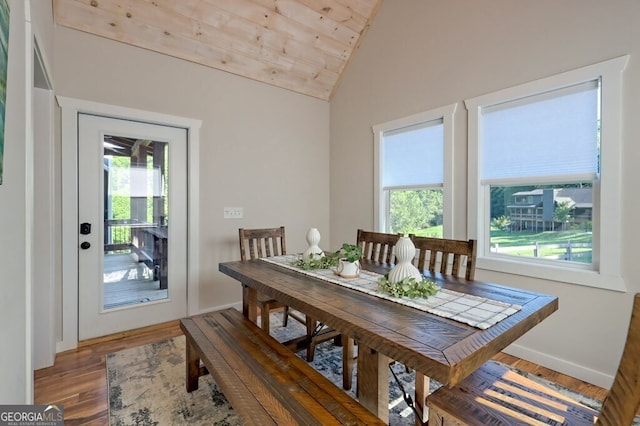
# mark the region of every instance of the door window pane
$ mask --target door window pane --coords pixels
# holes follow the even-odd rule
[[[168,199],[169,195],[168,180],[168,143],[106,135],[104,142],[104,309],[113,308],[168,298]]]

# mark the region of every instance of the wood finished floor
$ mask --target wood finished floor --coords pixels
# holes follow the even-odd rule
[[[104,255],[104,271],[103,275],[104,283],[104,308],[106,309],[141,303],[148,301],[162,300],[168,298],[168,290],[159,288],[159,281],[153,281],[153,273],[147,265],[134,259],[130,253],[109,253]]]
[[[58,354],[54,366],[38,370],[34,373],[34,396],[36,404],[64,404],[65,425],[109,425],[106,368],[106,354],[124,349],[162,340],[182,334],[177,320],[155,326],[114,335],[85,342],[77,349]],[[606,395],[606,390],[515,357],[505,354],[499,354],[495,359],[598,399],[602,400]]]

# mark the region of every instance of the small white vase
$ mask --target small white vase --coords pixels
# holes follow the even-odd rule
[[[321,258],[325,256],[324,252],[320,249],[319,244],[321,236],[317,228],[310,228],[306,235],[306,239],[309,245],[309,246],[303,253],[302,258],[306,260],[310,258],[315,259]]]
[[[359,276],[360,268],[360,261],[350,262],[345,259],[339,259],[337,269],[336,271],[338,275],[344,278],[356,278]]]
[[[409,237],[400,237],[395,246],[395,253],[397,261],[396,264],[389,273],[388,280],[392,283],[397,283],[406,278],[415,278],[419,283],[423,279],[422,275],[418,269],[412,264],[412,261],[415,256],[416,249],[413,243]]]

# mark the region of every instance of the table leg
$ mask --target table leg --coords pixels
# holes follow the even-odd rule
[[[306,327],[306,334],[307,338],[306,345],[306,358],[308,362],[313,361],[315,351],[315,347],[312,341],[314,336],[313,335],[316,325],[317,321],[309,315],[305,315]]]
[[[248,318],[252,322],[257,324],[257,291],[249,286],[242,284],[243,292],[243,315]]]
[[[425,402],[426,398],[429,394],[430,378],[421,373],[415,371],[415,403],[416,410],[421,414],[422,418],[421,420],[417,414],[416,417],[416,426],[421,426],[427,423],[428,418],[425,414],[425,409],[426,405]]]
[[[187,392],[191,392],[198,389],[198,382],[200,374],[200,360],[198,352],[194,349],[191,342],[189,338],[186,338],[186,388]]]
[[[359,402],[373,413],[384,422],[388,424],[389,420],[389,414],[388,410],[389,400],[389,382],[388,367],[390,359],[386,356],[364,345],[359,340],[358,344],[357,373]]]
[[[342,341],[343,369],[343,389],[350,390],[352,386],[352,375],[354,360],[354,339],[342,333],[341,337]]]

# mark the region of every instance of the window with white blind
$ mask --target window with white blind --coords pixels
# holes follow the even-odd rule
[[[506,272],[619,290],[623,290],[619,261],[620,243],[619,214],[621,197],[619,188],[621,152],[621,75],[629,58],[622,57],[465,101],[469,114],[469,238],[477,238],[479,245],[477,267]]]
[[[439,237],[450,237],[452,233],[451,183],[452,179],[452,156],[453,134],[452,123],[456,104],[378,125],[373,127],[375,146],[375,220],[377,231]]]

